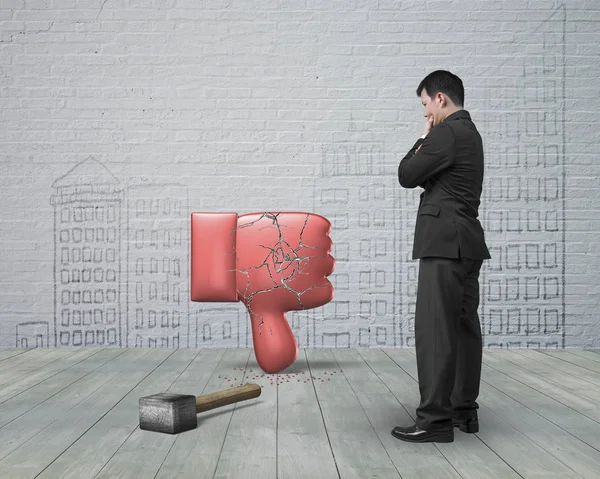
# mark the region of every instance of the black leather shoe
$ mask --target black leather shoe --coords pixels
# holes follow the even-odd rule
[[[458,427],[462,432],[469,433],[475,433],[479,432],[478,418],[453,418],[453,426]]]
[[[426,431],[419,428],[415,425],[407,427],[395,427],[391,433],[395,438],[409,442],[417,442],[421,443],[426,442],[449,443],[454,441],[454,429],[446,430],[438,430]]]

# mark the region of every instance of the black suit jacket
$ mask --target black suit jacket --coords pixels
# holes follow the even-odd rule
[[[413,259],[432,256],[450,258],[490,259],[490,255],[485,240],[483,229],[478,219],[484,169],[484,157],[481,137],[467,110],[460,110],[450,115],[441,123],[432,128],[425,139],[419,139],[399,164],[398,175],[400,185],[406,188],[414,188],[420,185],[425,190],[421,195],[414,234]]]

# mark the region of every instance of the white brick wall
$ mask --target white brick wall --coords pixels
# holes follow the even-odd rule
[[[403,190],[397,183],[397,163],[422,131],[422,110],[414,89],[432,69],[451,69],[465,81],[467,106],[482,134],[486,148],[486,186],[480,213],[494,258],[483,269],[481,317],[488,347],[600,347],[598,312],[600,293],[599,102],[600,3],[593,1],[502,1],[296,0],[289,2],[194,0],[0,0],[0,347],[98,345],[251,346],[247,316],[242,305],[189,303],[189,213],[193,211],[238,211],[302,210],[322,214],[332,220],[336,271],[331,278],[336,290],[334,301],[323,308],[288,315],[301,346],[411,346],[417,263],[409,259],[418,190]],[[63,297],[62,274],[91,277],[75,300],[92,302],[73,304],[75,296]],[[157,278],[157,298],[138,302],[137,288],[147,291]],[[139,248],[137,234],[150,238],[156,229],[159,246]],[[151,267],[155,258],[157,273],[136,274],[139,264]],[[156,327],[147,327],[150,312],[156,311]],[[63,266],[63,253],[80,265]],[[169,300],[161,297],[163,282],[168,282]],[[146,326],[135,330],[141,317]]]

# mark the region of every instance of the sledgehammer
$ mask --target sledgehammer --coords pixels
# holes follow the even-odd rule
[[[139,403],[139,417],[140,429],[173,434],[197,428],[197,413],[260,396],[262,388],[257,384],[247,383],[241,386],[209,394],[198,396],[167,393],[161,393],[140,398]]]

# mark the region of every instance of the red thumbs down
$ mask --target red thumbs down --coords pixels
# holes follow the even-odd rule
[[[248,213],[239,217],[236,213],[192,213],[191,246],[191,300],[199,302],[244,302],[251,319],[254,350],[258,364],[266,373],[277,373],[291,365],[297,357],[298,349],[295,338],[286,318],[286,311],[310,309],[329,303],[333,297],[333,285],[325,278],[333,272],[336,260],[330,255],[332,244],[330,236],[331,224],[327,219],[319,215],[301,212],[264,213]]]

